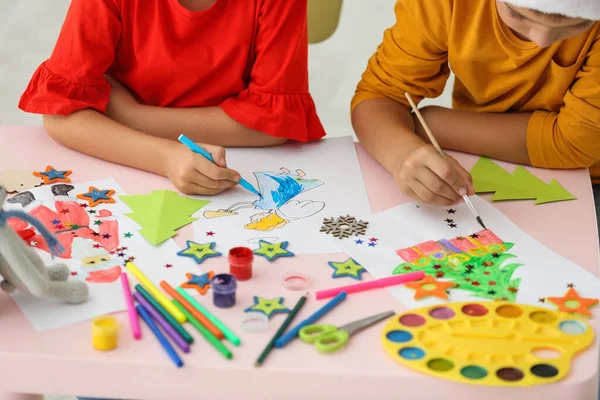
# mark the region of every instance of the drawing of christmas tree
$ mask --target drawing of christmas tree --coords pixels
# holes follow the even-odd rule
[[[448,280],[457,284],[454,289],[469,291],[475,297],[514,302],[519,289],[521,278],[512,278],[516,269],[523,265],[506,261],[516,257],[508,252],[515,244],[504,242],[489,230],[483,230],[467,237],[459,237],[449,240],[428,241],[409,248],[402,249],[395,251],[405,262],[394,269],[393,274],[400,274],[412,271],[422,271],[437,278]]]

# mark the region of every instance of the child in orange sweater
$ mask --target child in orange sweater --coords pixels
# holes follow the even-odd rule
[[[547,168],[575,168],[590,167],[593,182],[600,185],[600,40],[600,3],[596,0],[565,1],[557,0],[485,0],[477,1],[399,0],[395,7],[397,23],[385,32],[383,42],[370,60],[352,102],[352,117],[354,129],[365,148],[394,175],[404,194],[434,204],[449,205],[459,201],[463,193],[474,193],[470,174],[453,159],[443,160],[428,142],[422,127],[411,114],[404,92],[409,92],[415,101],[439,96],[443,92],[451,67],[456,77],[453,95],[453,108],[425,107],[421,112],[442,147],[513,162]],[[594,193],[599,204],[600,187],[595,185]]]

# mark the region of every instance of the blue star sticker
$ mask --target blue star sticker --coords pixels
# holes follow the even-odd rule
[[[45,171],[39,172],[34,172],[34,175],[43,179],[44,183],[48,184],[51,183],[66,182],[70,182],[69,178],[66,177],[73,173],[69,170],[63,171],[59,171],[55,169],[55,168],[51,166],[47,166]]]
[[[355,243],[359,245],[363,244],[364,242],[364,241],[360,239],[356,239],[358,240],[355,240]]]
[[[209,273],[204,273],[206,274],[200,275],[190,274],[191,278],[184,284],[189,285],[197,285],[201,287],[203,287],[211,283],[211,279],[209,279]]]
[[[55,225],[57,225],[61,223],[61,221],[55,219],[56,220],[54,220],[51,222]]]
[[[280,313],[289,313],[290,311],[287,307],[283,305],[284,300],[285,299],[281,297],[273,299],[268,299],[256,296],[255,296],[253,305],[245,310],[245,312],[259,312],[265,314],[269,318],[274,315]]]
[[[187,248],[180,251],[176,254],[183,257],[189,257],[195,260],[198,265],[208,258],[217,257],[222,255],[221,253],[214,250],[216,243],[214,242],[203,244],[201,244],[188,240],[186,244]]]
[[[77,195],[77,198],[88,201],[90,207],[95,207],[99,204],[104,203],[114,203],[115,201],[111,196],[116,192],[110,189],[108,190],[100,190],[92,186],[89,187],[89,192],[82,194]]]
[[[377,244],[378,243],[372,242],[371,242],[367,245],[370,247],[375,247]]]
[[[259,255],[265,257],[268,261],[273,261],[281,257],[291,257],[295,254],[287,250],[288,241],[279,242],[275,243],[271,243],[263,240],[258,241],[261,248],[254,250],[254,254]]]

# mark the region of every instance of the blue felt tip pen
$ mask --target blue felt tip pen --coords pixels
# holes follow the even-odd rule
[[[136,308],[137,311],[140,316],[149,327],[155,335],[162,346],[178,368],[184,365],[182,361],[175,350],[171,345],[168,340],[163,334],[158,327],[154,322],[148,311],[141,305],[137,305]]]
[[[316,312],[279,338],[275,343],[275,347],[282,348],[298,336],[299,331],[304,327],[312,324],[315,322],[334,308],[340,303],[347,298],[347,292],[341,292]]]
[[[191,150],[196,153],[201,155],[211,162],[215,163],[212,155],[204,149],[199,146],[194,142],[187,137],[185,135],[181,134],[178,139],[181,143],[188,147]],[[252,184],[243,178],[241,178],[239,182],[240,185],[249,191],[258,195],[262,197],[258,191]]]

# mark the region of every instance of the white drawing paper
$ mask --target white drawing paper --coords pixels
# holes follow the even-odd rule
[[[68,304],[54,298],[37,298],[25,293],[17,292],[11,295],[21,310],[37,330],[53,329],[88,320],[92,318],[126,309],[120,276],[127,261],[132,261],[156,286],[163,279],[175,286],[185,281],[185,272],[199,273],[198,266],[190,259],[175,255],[180,249],[172,239],[154,248],[136,231],[141,227],[124,215],[131,211],[117,196],[126,194],[113,178],[84,183],[73,184],[74,188],[66,194],[56,196],[52,192],[52,184],[29,190],[35,199],[23,209],[37,218],[57,237],[65,249],[61,256],[52,258],[43,239],[38,235],[29,242],[36,248],[47,266],[63,263],[69,267],[72,276],[68,279],[84,279],[88,284],[90,293],[88,301],[78,305]],[[115,191],[115,204],[100,204],[94,207],[84,206],[87,202],[76,198],[77,194],[88,193],[91,186],[101,190],[111,189]],[[132,291],[138,282],[133,275],[128,274]],[[5,209],[21,209],[22,205],[5,203]],[[20,222],[10,221],[12,226]]]
[[[201,218],[194,223],[194,238],[199,243],[216,242],[220,251],[225,252],[236,246],[244,246],[256,249],[260,240],[271,242],[289,241],[288,250],[296,254],[319,254],[335,252],[337,248],[326,241],[316,240],[324,218],[337,217],[341,215],[370,215],[370,207],[357,156],[353,137],[342,137],[306,144],[287,144],[278,148],[260,149],[232,149],[227,152],[228,166],[236,170],[261,193],[261,197],[238,186],[211,199],[212,203],[193,216]]]
[[[472,196],[473,203],[489,230],[483,230],[464,203],[454,207],[437,207],[414,202],[401,205],[364,219],[369,221],[368,235],[341,240],[329,238],[338,248],[363,266],[376,278],[421,270],[441,281],[451,281],[459,285],[449,290],[447,300],[431,297],[415,300],[415,291],[402,285],[390,288],[392,295],[410,309],[447,302],[474,301],[510,301],[556,309],[546,298],[551,297],[561,297],[573,286],[582,297],[597,298],[600,291],[600,281],[598,277],[546,247],[527,234],[496,208],[477,196]]]

